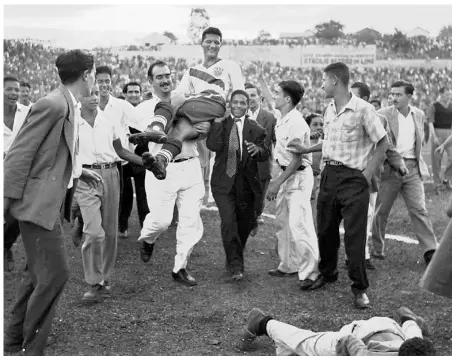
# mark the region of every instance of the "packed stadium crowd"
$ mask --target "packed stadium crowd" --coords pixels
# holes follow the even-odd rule
[[[201,33],[202,60],[195,64],[179,58],[145,58],[139,55],[124,60],[108,51],[95,52],[58,49],[17,41],[4,41],[4,270],[14,270],[13,245],[21,234],[27,262],[4,340],[4,351],[43,356],[58,301],[69,278],[70,271],[62,225],[64,219],[70,223],[73,245],[80,247],[87,291],[80,296],[84,302],[99,303],[116,294],[112,289],[119,237],[126,237],[135,192],[141,229],[138,241],[139,258],[145,263],[151,261],[156,241],[167,231],[177,207],[176,253],[171,278],[183,287],[199,285],[187,268],[193,249],[202,238],[204,225],[200,213],[205,192],[205,179],[210,179],[210,194],[218,210],[225,262],[214,268],[225,271],[227,281],[235,285],[246,281],[244,250],[250,236],[256,236],[267,200],[275,202],[275,241],[279,263],[267,272],[272,281],[295,276],[298,290],[310,292],[338,282],[338,258],[341,241],[339,230],[343,224],[347,274],[351,282],[350,293],[355,309],[370,309],[368,270],[375,270],[374,260],[386,259],[386,229],[392,205],[399,194],[404,198],[425,269],[420,286],[437,294],[452,298],[450,245],[451,222],[439,246],[427,208],[423,181],[430,176],[422,155],[424,141],[431,139],[436,163],[433,174],[437,190],[452,191],[451,134],[451,69],[351,67],[339,61],[322,68],[292,68],[273,63],[241,63],[217,57],[222,43],[222,32],[211,26]],[[369,354],[436,355],[436,350],[424,336],[430,335],[425,319],[404,306],[398,310],[400,324],[387,317],[374,317],[365,321],[355,321],[334,332],[313,332],[285,324],[256,308],[249,313],[241,339],[246,348],[259,336],[266,335],[275,341],[277,355],[365,355]],[[440,170],[443,151],[448,153],[448,165],[443,175]],[[426,127],[431,133],[425,138]]]
[[[424,110],[436,99],[440,87],[451,87],[452,79],[452,68],[420,67],[407,68],[401,67],[385,67],[371,66],[369,67],[355,67],[351,68],[353,78],[370,84],[372,97],[386,100],[389,89],[389,84],[399,77],[411,82],[417,88],[411,101],[414,105]],[[52,60],[64,50],[31,43],[13,40],[4,40],[4,73],[14,73],[28,82],[32,88],[32,97],[33,101],[56,88],[60,82]],[[280,78],[290,77],[298,80],[305,88],[305,98],[302,102],[303,107],[308,107],[311,111],[322,110],[326,105],[319,90],[322,79],[321,71],[317,68],[295,68],[275,63],[268,62],[263,64],[265,79],[271,90]],[[118,96],[122,93],[123,86],[131,80],[139,82],[146,90],[149,86],[145,73],[148,67],[155,59],[154,57],[133,56],[129,58],[122,58],[108,50],[99,50],[96,55],[100,62],[113,67],[113,93]],[[161,59],[168,63],[172,71],[174,83],[178,83],[187,69],[194,64],[182,58],[166,57]],[[258,86],[257,74],[262,64],[258,63],[244,63],[242,68],[245,76],[249,81]],[[412,58],[422,58],[418,53],[416,57],[412,51]],[[424,48],[416,46],[421,52]]]

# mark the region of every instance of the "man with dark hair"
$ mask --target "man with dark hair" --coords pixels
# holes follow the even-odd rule
[[[126,100],[135,107],[141,102],[141,98],[142,92],[141,86],[138,82],[132,81],[124,85],[123,89],[123,93],[125,97]]]
[[[444,188],[451,189],[452,171],[452,146],[448,146],[446,149],[447,159],[444,174],[441,176],[441,167],[443,156],[443,152],[436,152],[436,148],[442,144],[452,133],[452,93],[450,89],[446,87],[442,87],[439,91],[438,99],[429,108],[427,112],[427,120],[429,129],[431,136],[431,156],[434,184],[436,189]]]
[[[198,138],[199,134],[193,125],[197,123],[211,121],[216,118],[224,117],[225,109],[225,104],[229,90],[244,89],[244,82],[241,70],[238,64],[232,60],[218,58],[218,56],[222,42],[222,35],[219,29],[210,26],[202,34],[202,46],[204,57],[203,63],[190,68],[185,73],[175,91],[178,95],[172,98],[171,104],[174,109],[175,118],[172,124],[172,116],[156,116],[146,133],[132,135],[132,140],[143,137],[153,141],[161,135],[160,143],[166,142],[156,156],[148,155],[144,157],[145,167],[153,172],[159,180],[165,179],[167,166],[181,151],[182,141]]]
[[[382,174],[379,192],[377,197],[376,206],[380,208],[374,218],[372,230],[373,258],[385,259],[384,243],[388,217],[391,209],[399,193],[402,195],[412,222],[412,227],[421,246],[424,260],[428,265],[436,249],[437,242],[425,203],[425,197],[423,181],[428,174],[427,166],[422,157],[422,150],[424,139],[424,123],[425,115],[423,111],[411,105],[410,101],[414,91],[412,84],[402,81],[398,81],[391,85],[390,95],[393,99],[393,106],[383,108],[378,112],[387,117],[392,133],[392,143],[405,162],[408,170],[407,176],[399,177],[386,165]]]
[[[25,82],[21,82],[20,85],[20,90],[19,103],[29,108],[32,104],[33,106],[33,102],[31,102],[31,87],[29,83]]]
[[[381,109],[381,100],[376,98],[374,98],[370,100],[369,103],[373,105],[377,111],[378,110]]]
[[[267,200],[276,200],[276,216],[275,223],[278,229],[276,233],[280,262],[277,268],[270,270],[268,274],[275,277],[286,277],[297,273],[301,289],[306,290],[313,284],[318,275],[318,250],[317,239],[313,221],[311,203],[311,194],[313,187],[312,154],[293,154],[287,147],[292,143],[304,146],[310,146],[310,128],[296,107],[304,95],[304,88],[296,81],[282,81],[276,86],[274,95],[275,107],[282,114],[275,127],[277,141],[274,151],[273,179],[270,183],[266,195]]]
[[[226,259],[226,267],[230,274],[233,281],[242,281],[244,273],[244,261],[243,252],[250,232],[257,223],[257,218],[261,208],[262,189],[258,175],[258,162],[268,160],[269,151],[264,142],[266,134],[265,129],[246,116],[249,103],[249,96],[244,90],[236,90],[232,92],[230,104],[231,115],[224,118],[219,118],[215,120],[208,134],[207,143],[207,148],[217,153],[211,179],[212,194],[218,207],[221,220],[221,233]]]
[[[62,85],[45,97],[37,101],[32,107],[4,160],[4,185],[7,189],[4,193],[4,216],[9,212],[19,221],[19,226],[26,254],[26,268],[23,275],[17,299],[12,312],[12,317],[5,332],[4,345],[5,352],[15,352],[22,349],[23,355],[43,355],[56,307],[69,275],[69,267],[65,241],[62,231],[61,219],[63,215],[62,210],[71,204],[64,202],[69,184],[75,188],[72,178],[78,178],[95,188],[101,181],[100,175],[84,168],[77,162],[78,144],[78,99],[89,94],[94,82],[94,59],[91,54],[80,50],[72,50],[59,55],[56,64]]]
[[[328,65],[324,70],[322,90],[323,88],[326,98],[332,99],[324,114],[324,137],[323,142],[309,148],[297,148],[299,153],[307,153],[322,150],[325,166],[322,172],[317,207],[317,222],[320,259],[319,266],[320,276],[309,289],[316,289],[338,280],[337,262],[340,243],[339,227],[342,219],[344,222],[344,242],[348,261],[348,275],[353,282],[351,288],[354,295],[354,304],[356,308],[363,309],[368,308],[370,304],[366,291],[369,285],[365,264],[365,254],[367,219],[369,203],[369,189],[373,175],[380,166],[389,144],[387,134],[373,106],[350,93],[348,86],[350,77],[348,65],[339,62]]]
[[[252,309],[249,314],[243,331],[242,344],[244,350],[250,350],[255,339],[259,336],[266,335],[275,341],[277,356],[293,355],[304,356],[389,356],[399,355],[416,356],[431,356],[436,355],[436,351],[432,343],[422,337],[430,335],[428,326],[424,318],[417,315],[406,307],[402,307],[397,310],[401,326],[391,318],[385,317],[373,317],[367,320],[358,320],[344,326],[337,332],[314,332],[310,330],[301,329],[277,320],[257,308]]]
[[[128,163],[122,166],[122,178],[123,186],[120,199],[119,222],[119,235],[124,238],[128,236],[128,222],[133,206],[133,190],[131,178],[134,179],[135,190],[140,227],[142,227],[144,219],[149,212],[144,184],[145,176],[145,168],[132,163]],[[126,84],[123,88],[123,92],[127,100],[133,107],[137,107],[141,101],[141,85],[137,82],[133,81]],[[141,143],[136,146],[126,140],[127,148],[141,157],[143,153],[147,152],[148,148],[146,143]],[[139,133],[141,131],[129,126],[129,134]]]
[[[18,102],[18,98],[20,98],[20,85],[17,78],[11,76],[7,76],[3,78],[4,88],[4,120],[3,143],[3,157],[5,157],[20,129],[28,113],[28,108]],[[9,214],[5,217],[4,228],[4,272],[11,272],[14,268],[14,261],[12,247],[20,234],[18,221]]]
[[[383,165],[381,165],[373,175],[370,187],[370,194],[368,216],[367,233],[367,237],[370,237],[371,230],[374,216],[376,200],[380,184]],[[404,161],[389,140],[389,146],[386,152],[386,165],[390,165],[394,170],[398,171],[401,176],[406,175],[407,171]],[[371,92],[369,88],[365,83],[359,82],[355,82],[351,87],[351,92],[358,97],[368,102],[369,102]],[[369,240],[367,239],[365,250],[365,264],[367,269],[376,269],[371,261],[369,246]],[[384,115],[378,113],[380,120],[389,136],[390,128],[388,124],[387,119]]]
[[[265,145],[270,150],[270,156],[268,160],[263,162],[258,162],[259,176],[263,193],[261,211],[258,218],[258,223],[263,223],[264,221],[261,215],[265,206],[265,197],[268,186],[271,179],[271,172],[273,161],[273,146],[276,141],[274,129],[277,121],[273,114],[261,108],[261,104],[262,98],[260,89],[249,83],[245,83],[245,90],[249,97],[249,108],[250,114],[248,111],[249,118],[255,121],[266,130]]]
[[[120,137],[122,146],[125,148],[133,151],[134,147],[129,141],[130,134],[129,126],[138,129],[139,126],[134,108],[129,101],[122,100],[115,97],[111,94],[112,86],[112,69],[108,66],[99,66],[96,70],[96,80],[100,89],[100,101],[99,106],[106,118],[113,122]],[[128,211],[122,207],[122,198],[124,198],[124,191],[125,183],[131,179],[122,173],[124,168],[129,162],[118,158],[118,167],[120,174],[121,192],[120,213]],[[120,236],[125,238],[128,234],[128,217],[127,223],[123,220],[119,220],[119,226]],[[131,182],[127,183],[127,191],[132,191]]]
[[[156,240],[168,229],[173,217],[173,210],[176,203],[178,208],[179,216],[178,226],[176,232],[176,254],[172,271],[172,276],[175,281],[186,286],[193,286],[197,284],[196,280],[188,273],[186,267],[194,246],[198,243],[203,234],[203,225],[200,214],[200,210],[205,192],[198,156],[196,140],[185,140],[182,145],[182,151],[169,165],[170,175],[164,180],[158,180],[150,170],[146,171],[145,178],[145,187],[149,212],[144,221],[139,239],[141,259],[145,262],[150,261]],[[148,77],[153,89],[153,97],[141,103],[135,108],[138,119],[142,126],[139,130],[145,130],[157,116],[165,117],[171,114],[172,87],[170,70],[164,61],[156,61],[149,66]],[[200,135],[198,139],[204,139],[209,130],[210,124],[205,122],[194,125]],[[148,155],[155,155],[162,148],[161,144],[149,142],[149,153],[143,154],[143,158]]]

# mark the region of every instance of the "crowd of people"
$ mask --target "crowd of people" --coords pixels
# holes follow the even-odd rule
[[[61,222],[65,219],[71,223],[73,244],[80,246],[87,290],[81,300],[99,303],[112,294],[113,271],[116,261],[118,236],[126,237],[133,196],[131,177],[135,180],[140,220],[139,255],[145,263],[151,260],[156,240],[169,228],[176,204],[178,217],[172,279],[185,287],[199,284],[186,268],[194,247],[202,239],[204,225],[200,213],[205,191],[205,179],[211,178],[210,188],[221,219],[220,235],[226,258],[225,267],[227,279],[235,284],[245,280],[244,251],[248,238],[257,234],[266,200],[276,201],[275,214],[278,266],[267,272],[273,280],[296,275],[300,291],[314,291],[338,281],[337,261],[340,244],[339,225],[344,224],[344,246],[355,309],[370,309],[368,269],[376,269],[370,258],[384,260],[386,228],[391,207],[399,192],[403,196],[421,249],[422,260],[446,282],[430,290],[449,297],[450,264],[442,259],[448,252],[437,250],[437,242],[426,207],[423,182],[428,173],[422,157],[425,125],[430,127],[431,138],[441,153],[450,147],[449,128],[452,116],[450,79],[444,72],[428,77],[427,70],[391,72],[350,68],[340,61],[322,69],[300,70],[268,64],[241,66],[233,60],[218,58],[223,33],[213,26],[202,32],[203,61],[190,65],[181,59],[146,60],[138,56],[125,63],[108,52],[101,57],[82,50],[60,51],[34,47],[34,56],[56,67],[46,84],[52,92],[32,102],[27,90],[36,76],[21,70],[31,46],[9,53],[5,61],[4,94],[4,251],[5,271],[15,263],[11,247],[21,233],[28,261],[12,316],[5,332],[5,351],[12,352],[22,350],[25,355],[43,355],[57,303],[70,275]],[[333,335],[294,329],[255,309],[249,316],[242,341],[249,343],[257,336],[266,334],[275,340],[278,354],[322,355],[391,352],[402,354],[433,355],[433,346],[422,337],[428,334],[424,319],[404,307],[399,311],[402,327],[391,320],[374,317],[368,335],[359,321]],[[417,94],[422,77],[425,83],[437,80],[436,100],[426,99],[431,105],[427,113],[413,104],[422,100]],[[447,191],[453,187],[450,169],[437,182]],[[322,101],[309,115],[308,101],[316,101],[320,90]],[[372,104],[373,93],[381,95],[384,103]],[[51,71],[49,67],[33,64],[34,71]]]
[[[424,67],[387,67],[371,66],[369,67],[357,67],[351,68],[353,77],[370,84],[372,97],[386,100],[389,89],[389,84],[398,78],[404,78],[413,84],[416,89],[411,103],[425,111],[431,103],[435,101],[439,89],[443,87],[451,87],[452,68]],[[51,61],[64,50],[17,40],[4,40],[4,73],[20,73],[31,84],[32,102],[55,89],[61,83]],[[278,63],[250,63],[242,63],[243,73],[246,78],[255,85],[259,85],[257,78],[259,69],[263,66],[264,76],[271,91],[279,79],[287,77],[294,78],[305,87],[305,97],[302,101],[302,105],[312,111],[322,111],[329,103],[325,102],[319,89],[322,78],[320,68],[296,68],[282,65]],[[99,49],[95,54],[101,62],[113,67],[113,94],[117,96],[121,95],[123,86],[132,79],[139,82],[147,93],[149,86],[145,73],[148,67],[156,58],[137,55],[130,58],[121,58],[107,49],[103,50]],[[172,77],[174,84],[178,83],[187,69],[195,64],[182,58],[166,57],[160,59],[168,63],[172,71]]]

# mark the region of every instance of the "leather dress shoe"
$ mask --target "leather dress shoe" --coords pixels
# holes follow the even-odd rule
[[[243,273],[239,272],[240,273],[236,273],[231,276],[232,281],[237,282],[241,281],[243,278]]]
[[[319,275],[317,279],[314,282],[308,289],[309,290],[315,290],[320,288],[326,285],[326,284],[336,282],[338,278],[338,275],[335,275],[335,276],[331,278],[327,278],[322,275]]]
[[[143,262],[145,262],[145,263],[150,261],[153,252],[154,246],[154,244],[150,244],[143,240],[141,242],[140,251],[140,255]]]
[[[144,152],[142,156],[143,165],[147,170],[151,171],[158,180],[164,180],[166,177],[166,171],[167,163],[166,158],[162,155],[157,155],[155,156],[148,152]]]
[[[130,142],[134,144],[144,144],[145,141],[150,142],[152,142],[162,144],[166,143],[168,138],[166,134],[160,131],[152,130],[153,129],[148,129],[144,132],[138,133],[133,134],[129,136],[129,142]]]
[[[188,286],[193,286],[197,285],[197,283],[195,279],[185,270],[187,269],[181,269],[176,273],[172,272],[172,276],[175,281],[181,284]]]
[[[274,270],[269,270],[268,273],[270,276],[277,277],[287,277],[292,276],[298,273],[296,272],[292,273],[288,273],[281,271],[278,269],[272,269]]]
[[[306,279],[301,281],[300,282],[300,290],[309,290],[312,285],[316,282],[310,279]]]
[[[242,344],[243,350],[247,350],[254,341],[258,336],[262,336],[263,334],[260,327],[263,321],[269,317],[266,313],[261,310],[257,308],[253,308],[248,315],[245,326],[243,329],[242,340]]]
[[[360,309],[366,309],[370,307],[370,302],[368,297],[366,293],[364,292],[355,292],[354,295],[354,302],[355,308]]]
[[[370,255],[372,257],[376,259],[383,260],[385,260],[385,255],[380,253],[375,252],[371,252]]]

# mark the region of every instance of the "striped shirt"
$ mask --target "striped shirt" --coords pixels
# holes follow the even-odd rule
[[[322,161],[330,160],[342,162],[346,166],[353,169],[364,170],[371,159],[375,145],[387,134],[375,109],[372,105],[361,99],[351,94],[351,99],[341,111],[337,114],[335,104],[333,100],[326,109],[324,116],[324,136],[322,150]]]
[[[189,95],[192,94],[198,94],[205,91],[213,91],[225,99],[226,99],[229,92],[239,89],[244,90],[244,80],[240,66],[235,61],[226,59],[222,59],[207,68],[200,64],[189,68],[182,77],[181,81],[175,90],[175,92]]]

